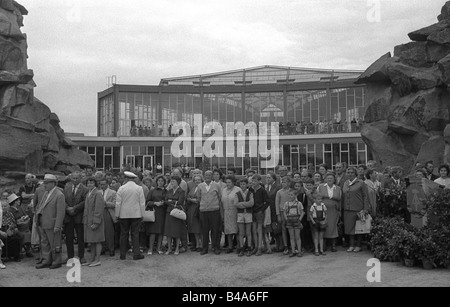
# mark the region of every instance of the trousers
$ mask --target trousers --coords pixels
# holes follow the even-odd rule
[[[76,231],[77,238],[78,252],[78,256],[80,259],[84,258],[84,252],[85,248],[84,239],[84,225],[80,223],[79,225],[75,223],[72,217],[69,222],[64,225],[64,229],[66,237],[67,254],[69,259],[74,258],[75,254],[74,249],[74,243],[75,233]]]
[[[55,233],[53,229],[42,229],[40,226],[41,240],[41,248],[43,263],[50,265],[58,265],[62,263],[61,249],[62,242],[61,237],[61,233]],[[56,247],[59,247],[59,252],[57,251]]]
[[[200,220],[202,229],[203,243],[203,249],[208,251],[209,237],[211,231],[211,247],[214,249],[220,249],[221,229],[221,218],[220,211],[219,210],[215,211],[200,212]]]
[[[130,231],[131,231],[132,244],[134,256],[140,255],[139,236],[139,228],[142,218],[135,218],[131,219],[119,219],[118,224],[119,222],[120,228],[120,257],[126,257],[127,250],[128,246],[128,239]]]

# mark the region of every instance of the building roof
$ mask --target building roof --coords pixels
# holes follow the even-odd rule
[[[308,68],[288,67],[268,65],[237,70],[213,73],[200,75],[161,79],[160,86],[175,85],[188,85],[201,86],[224,85],[241,85],[264,84],[287,84],[307,82],[316,82],[355,79],[359,77],[363,72],[362,70],[336,70]]]

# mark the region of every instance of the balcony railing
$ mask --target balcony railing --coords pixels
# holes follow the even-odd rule
[[[356,123],[345,124],[331,123],[332,124],[324,123],[317,123],[290,125],[281,123],[279,126],[279,135],[308,135],[331,134],[354,133],[359,133],[361,130],[362,122]],[[166,128],[166,129],[154,127],[153,128],[147,127],[137,127],[130,129],[128,136],[122,134],[122,136],[141,137],[177,137],[182,135],[183,131],[181,130],[175,132],[170,128]],[[225,136],[235,135],[233,136],[243,136],[241,131],[235,130],[232,132],[228,131],[224,128],[223,132]],[[257,127],[256,133],[247,131],[246,129],[245,136],[259,136],[259,127]],[[202,137],[210,137],[215,133],[213,129],[210,134],[203,134]],[[275,135],[275,133],[271,134],[270,127],[268,127],[267,135]],[[191,135],[194,136],[194,128],[191,128]]]

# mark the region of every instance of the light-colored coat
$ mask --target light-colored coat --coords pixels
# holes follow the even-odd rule
[[[116,191],[113,190],[109,188],[107,188],[104,192],[105,207],[106,209],[109,213],[113,221],[113,223],[116,223],[117,222],[117,218],[115,214],[116,202]]]
[[[43,199],[45,202],[39,205],[36,214],[41,216],[41,223],[40,227],[45,230],[52,230],[56,228],[62,229],[65,213],[66,205],[65,201],[65,197],[63,193],[60,189],[56,188],[55,189],[52,194],[45,200]]]
[[[121,219],[142,218],[145,210],[145,199],[144,195],[143,188],[132,181],[128,181],[128,182],[120,187],[116,194],[116,199],[115,216]]]

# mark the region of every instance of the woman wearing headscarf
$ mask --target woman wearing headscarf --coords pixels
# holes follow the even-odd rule
[[[20,238],[18,229],[17,224],[13,215],[9,210],[9,204],[6,202],[2,202],[2,218],[0,222],[0,239],[4,245],[1,249],[2,249],[2,257],[8,259],[6,260],[12,259],[17,262],[20,262],[20,248],[21,250],[20,242]]]

